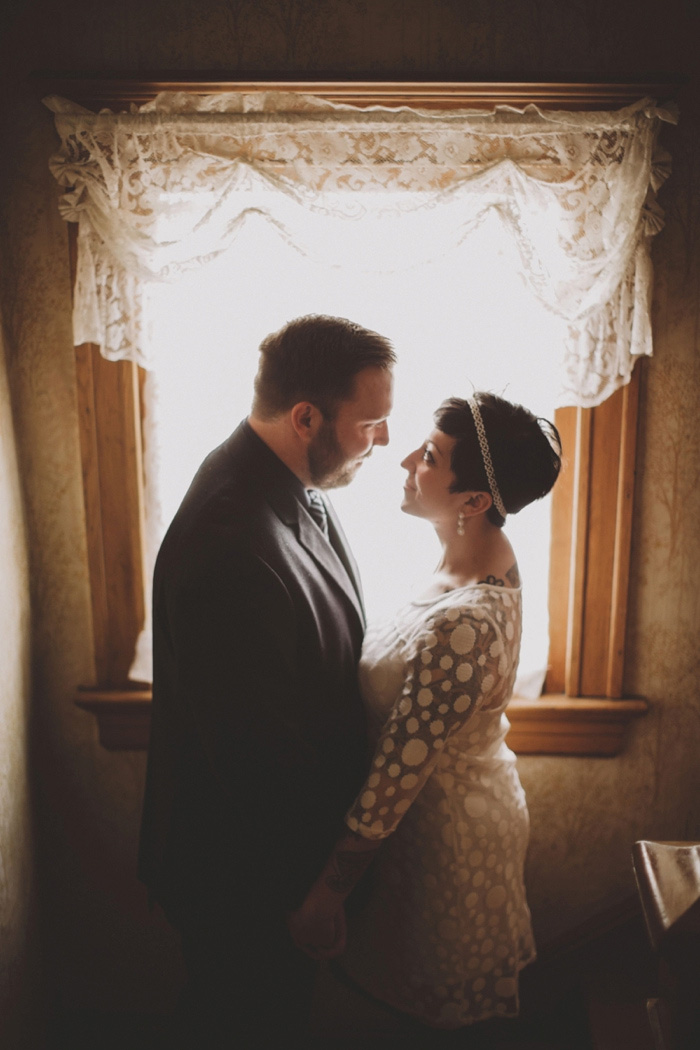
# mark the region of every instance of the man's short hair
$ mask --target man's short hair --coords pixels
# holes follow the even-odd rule
[[[278,331],[266,337],[261,344],[259,366],[254,385],[253,414],[261,419],[272,419],[291,409],[298,402],[307,401],[315,405],[327,420],[334,419],[339,403],[352,398],[356,375],[369,366],[389,370],[397,359],[389,339],[346,319],[322,315],[307,315],[291,321]]]

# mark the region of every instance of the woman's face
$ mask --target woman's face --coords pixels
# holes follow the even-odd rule
[[[404,512],[428,519],[434,523],[455,523],[459,510],[465,499],[465,493],[450,492],[450,486],[456,481],[451,466],[451,454],[456,440],[435,428],[421,446],[406,457],[400,465],[409,472],[404,488],[404,496],[401,507]]]

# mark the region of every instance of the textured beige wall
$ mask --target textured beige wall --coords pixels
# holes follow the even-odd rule
[[[654,355],[644,366],[630,588],[630,620],[627,634],[625,691],[648,699],[652,711],[633,727],[625,754],[613,760],[521,759],[521,773],[531,806],[533,829],[529,866],[530,894],[541,936],[556,935],[608,904],[635,893],[629,847],[638,838],[700,840],[700,474],[700,97],[697,77],[680,93],[681,119],[678,129],[664,128],[664,140],[673,155],[673,175],[659,196],[666,213],[666,226],[655,242]],[[682,38],[678,36],[678,58],[667,69],[693,71],[698,63],[682,66]],[[700,11],[695,18],[695,33],[700,29]]]
[[[35,937],[35,880],[30,792],[28,777],[30,670],[29,582],[26,537],[2,331],[0,324],[0,581],[0,730],[0,1046],[9,1047],[20,1046],[20,1040],[27,1029],[37,986],[35,979],[39,959]]]
[[[108,753],[98,747],[93,721],[73,705],[74,688],[91,677],[90,625],[71,336],[66,234],[56,211],[56,191],[46,167],[55,142],[50,116],[39,104],[40,89],[25,80],[28,70],[215,70],[237,73],[361,73],[407,77],[423,72],[466,79],[595,75],[638,78],[655,71],[693,75],[699,21],[689,0],[670,0],[662,22],[653,0],[277,0],[129,0],[108,7],[85,0],[67,5],[51,0],[27,0],[16,15],[5,14],[2,62],[4,163],[0,178],[0,252],[7,261],[0,288],[11,340],[8,355],[30,545],[34,697],[45,947],[55,1000],[64,1007],[141,1008],[166,1004],[177,968],[173,940],[157,919],[149,917],[134,872],[144,760],[142,755]],[[559,932],[633,890],[629,846],[639,836],[700,836],[698,804],[698,597],[700,593],[698,351],[700,89],[693,79],[680,93],[682,123],[663,134],[675,158],[675,174],[661,195],[669,220],[655,247],[658,287],[654,310],[657,356],[648,364],[641,416],[641,466],[634,534],[627,686],[652,702],[652,713],[635,727],[626,754],[614,760],[528,759],[520,764],[530,800],[533,829],[529,881],[536,926],[542,938]]]

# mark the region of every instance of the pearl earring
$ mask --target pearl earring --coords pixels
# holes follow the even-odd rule
[[[464,526],[464,522],[465,516],[463,510],[460,510],[458,514],[457,523],[457,534],[462,537],[465,533]]]

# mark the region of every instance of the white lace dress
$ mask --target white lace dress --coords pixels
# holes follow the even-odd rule
[[[514,1016],[518,1010],[518,972],[536,953],[522,878],[529,830],[528,813],[513,754],[504,742],[509,725],[504,712],[511,695],[519,654],[521,619],[521,591],[481,583],[408,604],[389,622],[369,629],[360,666],[361,684],[377,743],[371,773],[346,819],[348,826],[368,838],[385,840],[376,859],[371,899],[352,924],[348,947],[341,963],[349,976],[374,996],[432,1026],[452,1029],[494,1016]]]

